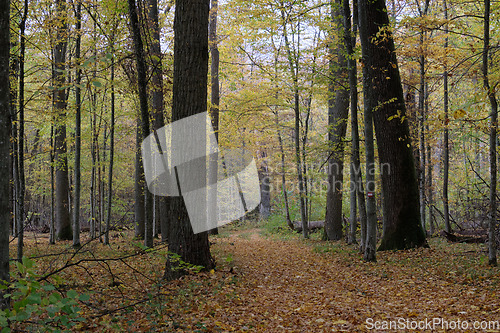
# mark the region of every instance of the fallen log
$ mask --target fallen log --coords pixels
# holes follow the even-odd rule
[[[308,226],[309,230],[313,230],[320,229],[324,227],[324,220],[320,220],[322,221],[310,221],[308,222]],[[300,221],[294,221],[293,224],[294,230],[297,232],[301,232],[302,230],[302,222]]]
[[[440,234],[445,237],[448,241],[458,243],[485,243],[488,239],[487,235],[466,235],[454,233],[449,233],[443,230]]]

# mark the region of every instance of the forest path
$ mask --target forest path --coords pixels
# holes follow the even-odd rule
[[[295,239],[285,240],[265,238],[257,228],[238,232],[228,237],[216,238],[216,252],[232,267],[237,280],[232,291],[233,298],[216,309],[214,316],[227,331],[290,332],[349,332],[368,331],[369,320],[396,320],[402,318],[411,322],[441,318],[450,321],[471,321],[497,320],[500,309],[498,284],[487,288],[479,288],[469,281],[457,285],[452,272],[440,274],[439,267],[432,267],[432,260],[425,260],[437,254],[431,249],[422,249],[395,253],[379,252],[379,263],[364,263],[354,247],[349,248],[343,244]],[[435,326],[433,331],[442,331]]]

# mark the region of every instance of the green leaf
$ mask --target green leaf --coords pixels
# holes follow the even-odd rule
[[[67,297],[74,299],[75,298],[79,295],[78,294],[75,290],[69,290],[67,293]]]
[[[22,264],[28,269],[29,269],[33,268],[33,264],[34,264],[33,260],[28,259],[30,258],[24,257],[22,259]]]
[[[90,296],[87,294],[81,294],[78,299],[83,302],[89,301],[90,300]]]
[[[41,304],[42,301],[41,296],[39,293],[33,293],[29,295],[28,295],[27,299],[30,305],[31,304]]]
[[[45,285],[44,286],[43,284],[42,289],[46,291],[50,291],[55,290],[55,287],[53,285],[49,284]]]
[[[92,81],[92,83],[95,87],[99,88],[103,86],[102,85],[100,81]]]

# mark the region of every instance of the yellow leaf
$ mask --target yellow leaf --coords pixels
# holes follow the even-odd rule
[[[458,110],[454,111],[453,115],[455,119],[460,119],[466,116],[466,114],[467,114],[465,110],[461,109],[456,109]]]

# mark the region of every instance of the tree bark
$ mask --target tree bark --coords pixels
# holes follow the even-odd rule
[[[54,52],[54,70],[53,74],[54,80],[54,89],[53,98],[56,115],[55,133],[56,195],[56,237],[60,240],[72,240],[72,234],[69,207],[69,185],[67,155],[66,128],[66,88],[64,87],[66,82],[65,68],[68,29],[66,17],[67,13],[65,0],[56,0],[56,6],[58,23],[56,41]]]
[[[74,174],[75,180],[74,193],[73,226],[73,247],[80,247],[80,213],[81,191],[81,90],[80,86],[81,82],[81,76],[82,72],[79,66],[76,70],[75,105],[76,103],[75,128],[75,159]],[[81,61],[81,5],[82,7],[81,1],[78,1],[76,9],[76,31],[77,35],[75,56],[77,64],[80,65]]]
[[[108,181],[107,213],[104,240],[104,244],[109,245],[109,233],[111,221],[112,211],[113,185],[113,178],[114,156],[114,145],[115,123],[115,88],[114,84],[115,76],[115,69],[114,46],[113,47],[114,40],[114,33],[111,42],[111,52],[112,56],[111,61],[111,99],[110,140],[110,153]]]
[[[366,210],[367,216],[365,242],[363,256],[363,260],[370,262],[376,262],[377,224],[376,202],[375,191],[375,166],[374,143],[373,112],[372,106],[373,94],[367,68],[364,65],[363,70],[363,84],[364,106],[365,147],[366,161],[366,189],[367,193],[366,206]],[[359,13],[360,20],[363,16],[360,8]],[[366,54],[362,54],[364,64]]]
[[[9,206],[10,190],[11,159],[10,150],[11,120],[9,79],[10,69],[9,57],[10,59],[10,0],[0,2],[0,281],[9,281],[9,226],[11,219],[10,204]],[[9,300],[4,297],[5,291],[0,291],[0,309],[6,309],[9,305]]]
[[[177,0],[176,4],[174,22],[174,67],[172,113],[172,122],[205,111],[207,106],[208,41],[209,0]],[[179,260],[190,265],[202,266],[206,270],[213,268],[215,264],[211,256],[207,232],[193,233],[186,207],[182,197],[173,197],[171,204],[171,220],[169,234],[169,255],[167,259],[164,278],[168,280],[176,279],[187,272],[179,266]]]
[[[424,41],[427,33],[422,29],[420,32],[420,54],[419,58],[420,70],[420,77],[419,96],[418,105],[420,113],[419,116],[419,147],[417,156],[419,156],[417,174],[419,181],[419,189],[420,211],[422,228],[425,232],[426,217],[425,212],[425,203],[426,197],[425,193],[426,175],[426,164],[425,139],[425,119],[426,115],[425,111],[426,93],[426,79],[425,75],[426,67],[425,68],[426,60],[424,52]],[[418,8],[420,13],[420,17],[426,16],[429,8],[429,0],[425,0],[423,11],[420,7],[420,3]]]
[[[211,59],[211,94],[210,113],[211,121],[217,142],[219,138],[219,108],[220,104],[219,59],[219,55],[217,31],[218,0],[211,0],[211,5],[209,17],[209,43]],[[217,158],[212,154],[209,158],[209,172],[210,183],[215,185],[215,190],[216,192],[218,169]],[[218,214],[217,210],[217,196],[210,196],[211,202],[209,203],[210,207],[208,208],[211,212],[211,214]],[[218,234],[218,228],[211,229],[209,234]]]
[[[283,141],[280,128],[278,110],[275,113],[275,120],[277,129],[277,133],[280,151],[281,157],[281,167],[282,189],[284,199],[285,209],[285,215],[287,224],[293,231],[294,227],[291,220],[290,213],[287,188],[286,183],[286,178],[285,157],[285,153],[284,148]]]
[[[24,0],[24,6],[23,13],[20,24],[20,43],[19,66],[19,124],[18,151],[17,155],[18,161],[18,173],[19,191],[18,196],[19,216],[17,254],[18,261],[22,261],[23,253],[25,218],[25,194],[26,190],[25,181],[24,158],[24,138],[25,118],[24,114],[25,106],[24,94],[25,90],[24,88],[25,84],[25,56],[26,42],[25,31],[28,12],[28,1]]]
[[[307,216],[306,211],[306,197],[303,171],[300,141],[300,98],[298,82],[298,59],[299,55],[297,54],[292,55],[290,44],[287,31],[287,21],[284,9],[281,10],[284,37],[287,56],[293,83],[292,90],[294,102],[293,111],[294,109],[295,119],[294,133],[295,149],[295,164],[297,175],[299,194],[300,211],[303,230],[302,231],[304,238],[309,238],[309,233]]]
[[[142,137],[145,138],[149,136],[150,132],[150,127],[149,125],[150,119],[148,107],[146,75],[146,68],[142,38],[140,34],[140,28],[137,14],[137,10],[135,0],[128,0],[129,15],[131,26],[136,61],[137,73],[137,85],[140,105],[141,123],[141,127]],[[144,245],[147,247],[153,247],[153,240],[152,201],[152,194],[146,189],[144,190],[145,212],[145,220]],[[142,182],[145,187],[144,174],[142,170]]]
[[[444,117],[444,125],[443,144],[444,148],[443,165],[443,199],[444,213],[445,231],[449,233],[453,233],[452,232],[450,221],[448,188],[449,178],[449,125],[448,102],[448,77],[447,64],[445,61],[443,76],[443,95]],[[445,20],[448,20],[447,0],[443,0],[444,12],[444,16]],[[448,47],[448,37],[446,34],[444,45],[445,54]],[[448,34],[448,23],[445,23],[445,33]]]
[[[484,29],[482,63],[483,78],[483,82],[490,104],[491,111],[490,116],[489,154],[490,160],[490,183],[489,187],[490,191],[489,196],[489,218],[488,241],[488,261],[490,266],[497,266],[497,247],[496,249],[497,241],[496,233],[497,217],[497,204],[496,200],[497,190],[497,154],[496,150],[497,142],[498,114],[498,105],[495,93],[497,83],[492,87],[488,76],[490,41],[490,0],[484,0]]]
[[[333,25],[330,50],[329,69],[330,80],[328,89],[329,97],[328,101],[329,137],[330,148],[332,151],[329,158],[328,179],[329,183],[326,202],[325,231],[328,240],[338,240],[342,239],[343,233],[342,203],[343,181],[344,155],[344,144],[346,132],[349,106],[349,87],[346,44],[350,42],[350,31],[345,30],[344,20],[350,20],[350,17],[345,17],[342,9],[344,0],[336,0],[331,9],[331,16]],[[334,38],[333,29],[338,37]]]
[[[163,85],[163,72],[162,57],[160,39],[160,32],[158,12],[158,0],[148,0],[148,17],[150,25],[151,37],[151,42],[150,51],[152,66],[152,123],[153,131],[156,131],[165,125]],[[168,215],[169,197],[160,197],[156,198],[160,213],[159,218],[162,242],[168,242]],[[167,10],[171,9],[169,6]]]
[[[420,222],[419,195],[414,162],[401,82],[396,57],[394,44],[390,29],[385,0],[359,0],[359,12],[360,34],[364,67],[366,79],[366,106],[373,117],[377,140],[382,182],[384,226],[382,240],[378,250],[405,249],[428,245]]]
[[[144,239],[145,229],[145,204],[144,199],[145,183],[144,172],[140,149],[143,138],[141,133],[140,120],[138,115],[136,130],[136,145],[135,168],[135,181],[134,185],[135,207],[135,215],[134,219],[135,223],[135,238],[142,240]]]

